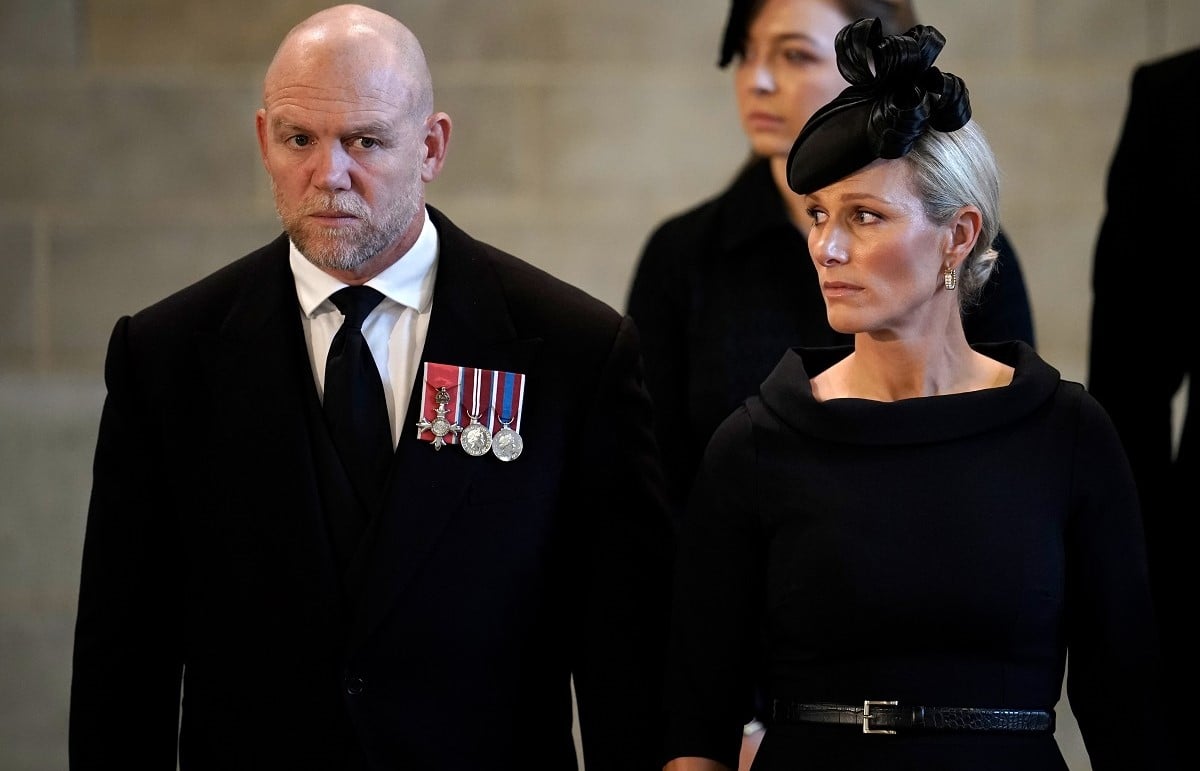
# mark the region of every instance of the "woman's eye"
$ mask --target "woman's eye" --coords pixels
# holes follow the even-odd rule
[[[801,49],[787,49],[783,51],[783,58],[787,61],[791,63],[809,64],[818,61],[818,57],[808,51]]]

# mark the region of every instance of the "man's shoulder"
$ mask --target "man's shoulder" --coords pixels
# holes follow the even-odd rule
[[[280,277],[286,278],[290,271],[287,260],[288,246],[286,235],[280,234],[277,238],[245,255],[235,259],[214,271],[175,291],[134,314],[135,318],[162,323],[172,320],[177,323],[192,315],[209,319],[220,317],[212,312],[219,307],[231,305],[248,292],[262,291],[262,287],[278,283]]]
[[[1177,88],[1182,84],[1189,83],[1200,75],[1200,46],[1169,54],[1142,64],[1135,71],[1134,83],[1147,87],[1164,87],[1170,89]]]
[[[438,282],[445,280],[456,283],[476,278],[475,270],[494,278],[511,312],[523,318],[570,319],[615,324],[620,316],[613,307],[577,286],[528,261],[492,244],[469,235],[450,220],[444,213],[429,207],[439,233],[441,254],[439,258]]]

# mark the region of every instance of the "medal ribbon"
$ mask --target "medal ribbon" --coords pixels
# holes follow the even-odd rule
[[[435,419],[437,404],[434,398],[439,387],[445,387],[449,392],[456,393],[462,381],[462,367],[425,361],[420,410],[421,417],[431,422]],[[434,436],[431,430],[417,428],[417,438],[424,441],[433,441]],[[447,412],[447,419],[453,423],[458,423],[457,407]],[[458,437],[452,431],[442,439],[447,443],[455,443]],[[452,397],[451,403],[460,401]]]
[[[480,421],[494,432],[501,428],[501,418],[514,430],[519,432],[523,411],[524,374],[429,362],[425,362],[419,414],[425,421],[435,420],[437,404],[434,398],[439,387],[445,387],[451,394],[451,400],[447,407],[446,419],[450,422],[465,426],[466,395],[468,381],[471,389],[470,413],[480,415]],[[426,441],[433,441],[432,431],[418,429],[417,438]],[[458,436],[452,431],[442,438],[446,444],[458,444]],[[497,410],[497,400],[502,398],[502,406]]]
[[[482,370],[474,369],[472,371],[473,376],[472,391],[472,408],[468,416],[469,417],[473,416],[477,419],[481,417],[481,403],[480,401],[483,375]]]
[[[501,409],[496,411],[498,421],[519,432],[520,425],[523,408],[523,393],[525,381],[525,376],[520,373],[505,372],[496,374],[503,376],[503,391],[501,397]]]

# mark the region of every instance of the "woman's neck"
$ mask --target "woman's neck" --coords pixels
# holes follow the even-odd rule
[[[820,401],[836,398],[857,398],[890,403],[903,399],[963,393],[1008,385],[1012,381],[1013,368],[974,351],[963,337],[946,336],[936,340],[893,339],[883,340],[862,333],[856,336],[854,352],[811,380],[814,396]]]

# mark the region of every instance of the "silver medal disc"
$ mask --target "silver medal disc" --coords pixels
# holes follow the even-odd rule
[[[485,455],[492,448],[493,439],[489,429],[484,425],[473,419],[471,423],[465,427],[459,436],[459,441],[463,449],[467,454],[477,457]]]
[[[492,444],[491,451],[500,461],[511,461],[516,459],[521,453],[523,449],[523,440],[519,433],[505,425],[492,437]]]

